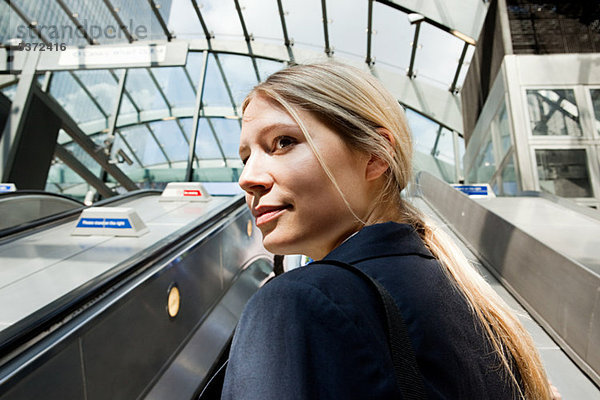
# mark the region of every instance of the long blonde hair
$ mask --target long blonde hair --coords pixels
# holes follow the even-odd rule
[[[252,90],[242,105],[243,110],[256,95],[266,96],[281,105],[299,125],[320,163],[352,213],[359,220],[315,146],[310,135],[298,114],[297,109],[307,111],[336,131],[351,148],[371,154],[387,162],[389,167],[384,188],[375,201],[381,205],[397,204],[398,222],[412,224],[426,245],[445,268],[445,272],[464,296],[473,312],[480,322],[506,372],[519,392],[519,397],[530,399],[551,399],[549,385],[537,351],[530,336],[509,308],[477,271],[443,230],[435,228],[420,212],[401,197],[400,193],[412,181],[412,142],[404,111],[397,101],[374,76],[368,73],[336,62],[292,66],[277,72]],[[518,379],[511,366],[515,361],[525,393],[521,389]],[[381,128],[385,129],[392,138],[381,133]]]

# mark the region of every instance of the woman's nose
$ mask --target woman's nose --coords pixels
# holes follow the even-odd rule
[[[241,174],[238,183],[243,190],[248,193],[254,195],[262,195],[270,189],[272,185],[272,177],[268,172],[265,163],[260,161],[259,159],[250,157],[247,161]]]

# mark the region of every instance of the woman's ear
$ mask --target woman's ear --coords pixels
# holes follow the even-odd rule
[[[368,162],[366,170],[366,179],[370,181],[378,178],[385,173],[389,169],[389,165],[386,161],[375,155],[371,155],[371,157]],[[376,129],[377,133],[379,133],[382,137],[386,139],[389,151],[391,156],[393,156],[394,150],[395,140],[391,132],[385,128],[381,127]]]
[[[366,171],[366,181],[372,181],[377,179],[385,173],[389,167],[386,161],[383,160],[377,156],[372,155],[367,164]]]

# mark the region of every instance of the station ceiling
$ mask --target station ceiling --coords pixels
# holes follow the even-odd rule
[[[0,4],[0,41],[6,45],[18,37],[29,43],[64,43],[68,46],[92,47],[183,42],[188,46],[187,62],[180,66],[133,68],[75,68],[38,74],[37,81],[99,146],[107,146],[113,159],[127,174],[143,174],[146,168],[181,169],[187,162],[191,142],[196,127],[195,166],[223,171],[238,168],[239,106],[245,94],[258,82],[290,61],[300,62],[330,58],[369,70],[381,79],[407,109],[418,150],[454,162],[453,132],[461,133],[460,91],[488,6],[483,0],[424,1],[326,0],[89,0],[2,0]],[[65,134],[61,134],[58,141],[83,160],[91,171],[100,168]],[[5,77],[0,89],[8,97],[14,96],[17,85]],[[198,123],[194,122],[196,99],[202,87],[202,100]],[[204,64],[206,68],[205,80],[201,79]]]

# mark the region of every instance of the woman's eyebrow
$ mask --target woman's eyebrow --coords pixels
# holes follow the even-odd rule
[[[260,135],[268,133],[276,129],[299,129],[298,125],[295,123],[278,122],[266,126],[260,129],[258,133]]]
[[[257,137],[267,134],[272,131],[278,129],[295,129],[301,131],[297,124],[293,123],[277,122],[263,127],[258,130]],[[250,146],[240,142],[238,153],[240,154],[244,151],[248,150]]]

